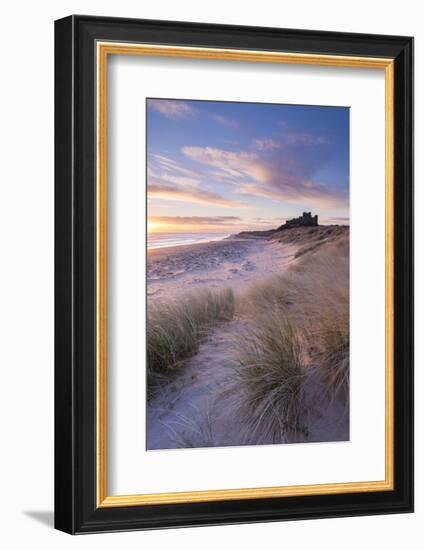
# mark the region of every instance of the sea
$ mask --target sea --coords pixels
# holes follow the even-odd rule
[[[148,249],[154,249],[179,246],[216,241],[224,239],[231,235],[228,233],[148,233],[147,242]]]

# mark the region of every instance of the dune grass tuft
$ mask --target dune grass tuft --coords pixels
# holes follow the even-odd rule
[[[247,411],[244,415],[250,428],[246,431],[248,442],[255,442],[284,441],[288,433],[301,431],[303,429],[299,422],[302,399],[302,380],[304,376],[302,368],[302,349],[299,335],[296,330],[276,308],[263,318],[254,326],[247,329],[236,344],[236,363],[235,370],[240,385],[244,390],[243,408]]]
[[[331,317],[323,316],[318,324],[313,334],[314,348],[311,354],[313,365],[317,368],[321,375],[322,379],[326,384],[328,396],[332,399],[339,397],[348,399],[349,391],[349,354],[350,350],[349,331],[349,320],[348,315],[344,315],[340,313]]]
[[[232,289],[228,288],[218,292],[205,291],[187,295],[173,302],[156,304],[148,308],[147,345],[147,381],[149,398],[153,396],[161,384],[169,380],[184,360],[196,353],[201,342],[217,322],[230,320],[234,313],[234,297]]]

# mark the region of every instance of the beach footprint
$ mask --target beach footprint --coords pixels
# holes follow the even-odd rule
[[[255,266],[252,262],[248,261],[246,261],[242,266],[243,270],[248,271],[253,271],[255,270]]]

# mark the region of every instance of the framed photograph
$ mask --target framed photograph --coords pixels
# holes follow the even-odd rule
[[[55,526],[71,534],[111,531],[405,512],[413,510],[413,38],[404,37],[77,16],[70,16],[55,23]]]

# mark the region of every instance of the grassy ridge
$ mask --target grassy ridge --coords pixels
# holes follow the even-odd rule
[[[293,244],[298,246],[296,257],[315,251],[322,246],[344,238],[346,239],[349,234],[349,226],[335,225],[331,226],[301,227],[282,230],[275,232],[270,236],[270,240],[275,240],[284,244]]]

